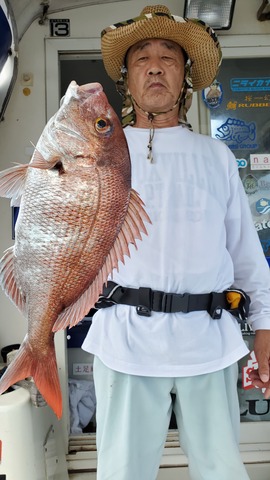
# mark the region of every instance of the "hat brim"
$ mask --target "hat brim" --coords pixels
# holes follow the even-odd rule
[[[222,58],[221,51],[218,40],[212,29],[203,22],[196,19],[184,19],[180,17],[156,16],[144,16],[129,21],[120,23],[112,26],[102,32],[101,45],[102,55],[105,68],[109,76],[115,81],[119,80],[121,73],[121,69],[128,49],[136,43],[144,39],[157,38],[165,39],[173,41],[180,45],[185,51],[192,62],[192,79],[194,91],[202,90],[211,84],[216,77]]]

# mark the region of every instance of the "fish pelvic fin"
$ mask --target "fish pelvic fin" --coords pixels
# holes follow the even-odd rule
[[[59,420],[62,415],[62,398],[60,385],[57,368],[54,346],[53,341],[50,351],[45,359],[41,356],[37,357],[33,352],[26,336],[17,354],[3,375],[0,380],[0,395],[6,391],[9,387],[22,380],[28,377],[33,377],[36,386],[39,391],[47,403],[52,409]]]
[[[11,198],[11,206],[19,206],[21,197],[23,193],[28,168],[29,164],[19,164],[0,172],[0,196],[2,197]]]
[[[152,223],[144,208],[144,204],[137,192],[131,188],[129,204],[126,215],[120,231],[101,269],[98,273],[95,279],[86,291],[72,304],[63,310],[56,320],[52,330],[54,332],[70,327],[74,326],[82,320],[85,316],[95,305],[98,300],[101,293],[102,293],[104,284],[106,284],[108,277],[112,272],[114,268],[118,268],[118,262],[121,261],[124,265],[124,255],[130,256],[129,244],[134,244],[137,249],[136,240],[142,238],[141,233],[148,234],[144,222]]]
[[[0,284],[6,294],[22,313],[25,314],[25,301],[22,295],[20,290],[17,285],[15,278],[14,271],[14,245],[5,251],[3,256],[0,262]]]

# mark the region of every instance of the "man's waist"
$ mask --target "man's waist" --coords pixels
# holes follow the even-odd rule
[[[228,310],[242,321],[247,319],[250,299],[242,290],[234,289],[229,289],[222,292],[213,292],[197,294],[182,293],[184,294],[164,292],[146,287],[132,288],[121,286],[112,281],[108,281],[96,305],[96,309],[109,307],[115,304],[122,304],[136,307],[137,313],[142,316],[150,316],[152,311],[156,312],[173,313],[181,312],[186,313],[197,311],[205,310],[215,319],[221,318],[223,309]]]

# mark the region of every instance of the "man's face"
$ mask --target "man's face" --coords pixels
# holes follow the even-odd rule
[[[149,39],[137,43],[130,48],[127,57],[128,85],[131,94],[141,108],[147,112],[162,112],[167,111],[174,106],[179,96],[182,86],[184,78],[184,71],[185,61],[183,52],[180,46],[172,41],[160,39]]]

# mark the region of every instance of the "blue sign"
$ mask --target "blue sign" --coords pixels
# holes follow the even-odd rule
[[[248,91],[270,91],[270,77],[264,77],[262,78],[233,78],[230,80],[230,84],[231,90],[235,92]]]

